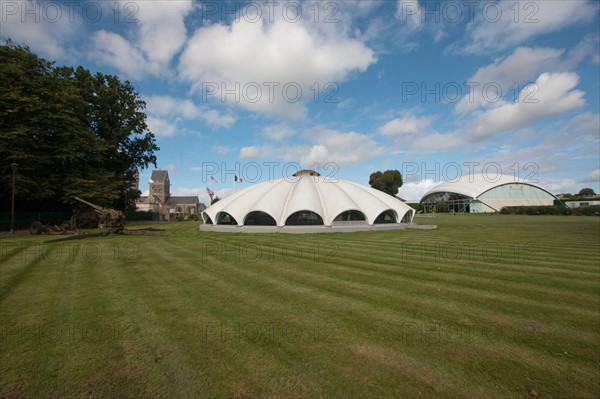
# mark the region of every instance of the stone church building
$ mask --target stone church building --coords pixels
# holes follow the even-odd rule
[[[170,192],[170,181],[168,171],[164,170],[154,170],[151,175],[149,192],[149,196],[142,196],[136,203],[136,207],[138,211],[151,211],[159,213],[161,220],[169,220],[173,214],[182,214],[199,213],[207,207],[204,204],[200,203],[197,196],[172,196]],[[138,190],[139,188],[139,179],[138,181]]]

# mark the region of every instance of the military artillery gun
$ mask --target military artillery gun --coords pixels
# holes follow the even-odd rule
[[[87,205],[93,208],[96,213],[98,214],[100,219],[99,224],[99,228],[109,228],[114,233],[119,233],[123,231],[125,227],[126,222],[124,213],[120,211],[109,208],[105,208],[89,202],[77,197],[73,197],[78,201]]]
[[[62,224],[66,227],[60,226],[49,227],[48,225],[44,226],[41,222],[33,222],[30,229],[31,233],[38,235],[45,233],[54,234],[70,234],[70,236],[63,238],[47,241],[48,243],[53,242],[57,242],[71,240],[77,240],[105,236],[113,234],[132,235],[142,235],[147,236],[160,235],[165,229],[146,228],[131,230],[125,228],[126,219],[123,212],[109,208],[105,208],[89,202],[77,197],[73,197],[78,201],[93,208],[95,213],[99,215],[99,227],[109,229],[103,232],[93,233],[82,233],[75,229],[75,225],[74,218],[70,221],[68,229],[66,226],[66,222]]]

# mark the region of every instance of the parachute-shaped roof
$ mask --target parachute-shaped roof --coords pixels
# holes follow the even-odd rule
[[[378,190],[349,181],[322,177],[316,172],[304,169],[290,177],[261,183],[239,191],[217,202],[203,211],[202,216],[205,224],[229,224],[244,226],[249,224],[260,225],[256,220],[271,221],[273,225],[280,227],[297,224],[315,224],[331,226],[337,222],[355,222],[371,225],[379,223],[402,223],[411,222],[414,215],[414,210],[398,199]],[[305,222],[296,223],[299,219]]]

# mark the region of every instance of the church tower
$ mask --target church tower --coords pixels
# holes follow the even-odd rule
[[[170,194],[170,183],[168,173],[168,171],[164,170],[153,170],[150,181],[149,200],[150,203],[165,204],[169,200]]]

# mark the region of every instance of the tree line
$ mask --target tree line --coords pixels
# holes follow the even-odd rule
[[[0,49],[0,188],[0,204],[3,209],[9,209],[12,189],[12,163],[18,164],[16,176],[16,194],[17,210],[56,210],[77,208],[76,195],[98,204],[123,210],[132,209],[140,195],[135,183],[138,171],[156,164],[156,153],[159,149],[154,136],[146,124],[145,103],[129,81],[122,81],[116,76],[90,72],[82,67],[57,66],[52,62],[39,57],[30,50],[7,41]]]

